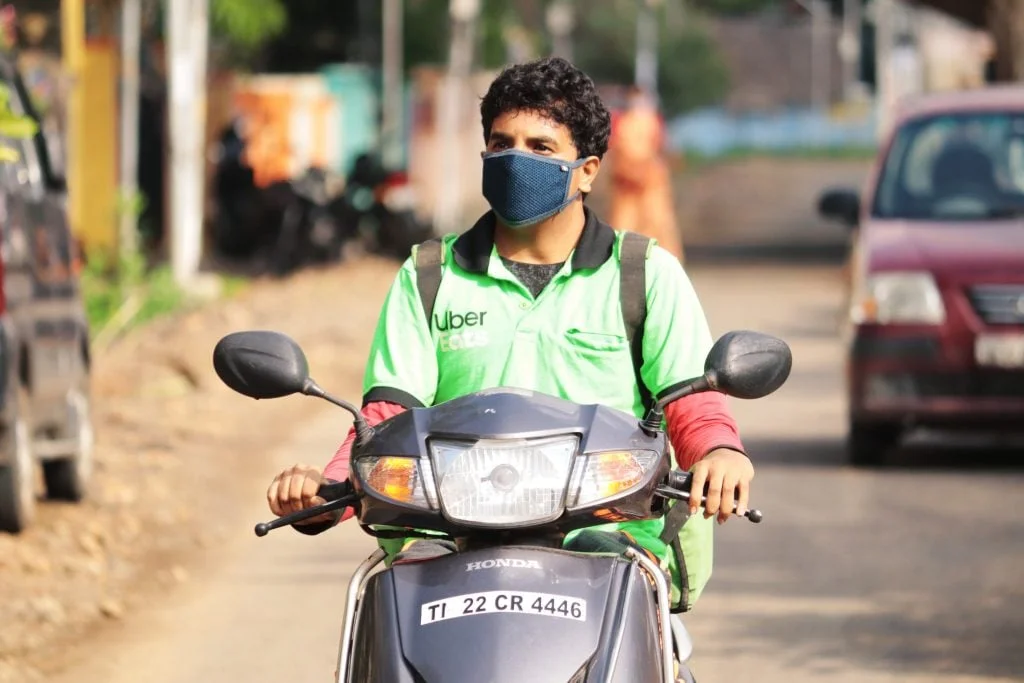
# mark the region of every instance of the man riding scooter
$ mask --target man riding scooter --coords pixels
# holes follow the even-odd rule
[[[589,77],[562,58],[550,58],[510,67],[498,76],[481,102],[484,138],[482,190],[491,207],[467,232],[422,243],[400,269],[385,301],[366,365],[362,414],[373,425],[411,408],[434,405],[489,387],[521,387],[579,402],[607,405],[643,417],[653,401],[701,373],[713,339],[695,291],[678,259],[646,237],[615,231],[585,205],[608,146],[610,118]],[[686,396],[667,405],[666,420],[678,467],[694,473],[693,491],[708,487],[704,516],[697,516],[700,495],[665,519],[608,524],[568,534],[568,549],[605,552],[610,548],[640,547],[672,577],[674,602],[685,612],[699,596],[711,573],[713,516],[721,523],[746,509],[754,471],[721,393],[711,392]],[[272,513],[282,515],[323,503],[316,493],[322,483],[347,479],[353,432],[324,469],[298,464],[276,475],[266,492]],[[426,552],[447,552],[439,543],[401,539],[381,542],[394,562]],[[343,519],[331,513],[294,526],[301,533],[319,534]],[[621,283],[619,303],[594,295],[612,283]]]

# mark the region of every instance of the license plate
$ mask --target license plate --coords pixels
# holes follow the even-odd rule
[[[517,591],[490,591],[477,593],[459,595],[421,605],[421,626],[450,619],[485,614],[501,613],[508,614],[527,614],[582,621],[586,621],[586,600],[562,595]]]
[[[1024,334],[1003,334],[999,335],[978,335],[975,344],[975,358],[978,366],[1005,368],[1024,368]]]

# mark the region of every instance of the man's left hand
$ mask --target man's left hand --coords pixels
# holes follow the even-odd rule
[[[690,513],[694,515],[699,507],[700,499],[704,486],[708,484],[708,491],[704,508],[704,517],[708,518],[717,514],[719,524],[724,523],[733,513],[732,501],[736,500],[736,514],[742,516],[747,509],[749,495],[750,483],[754,475],[753,465],[746,455],[734,450],[722,448],[712,451],[690,469],[693,475],[691,488]]]

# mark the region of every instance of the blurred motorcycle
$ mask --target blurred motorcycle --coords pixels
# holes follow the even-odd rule
[[[368,252],[402,261],[409,256],[413,246],[434,236],[433,226],[418,219],[415,212],[416,194],[407,174],[403,169],[388,170],[376,155],[368,153],[357,158],[346,187],[345,198],[346,221],[358,235]]]
[[[321,168],[311,167],[293,181],[281,184],[280,191],[289,193],[269,256],[270,267],[273,273],[280,276],[290,273],[305,265],[335,263],[343,260],[345,244],[357,235],[345,217],[344,196],[342,192],[344,181],[337,175]]]

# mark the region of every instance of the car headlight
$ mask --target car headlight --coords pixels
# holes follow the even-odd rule
[[[396,456],[364,457],[356,460],[355,466],[364,485],[380,496],[401,504],[437,510],[437,499],[429,460],[414,457]]]
[[[858,324],[865,323],[942,324],[945,320],[946,313],[940,292],[933,276],[926,272],[887,272],[869,275],[866,280],[864,295],[851,313],[853,322]]]
[[[648,471],[660,461],[657,451],[645,450],[626,450],[593,453],[577,458],[570,485],[567,506],[571,508],[595,504],[608,499],[614,498],[640,485],[643,481]]]
[[[561,436],[553,438],[461,441],[431,440],[430,446],[434,461],[440,504],[446,516],[453,521],[486,526],[520,526],[544,523],[558,518],[563,513],[569,475],[579,443],[578,436]]]

